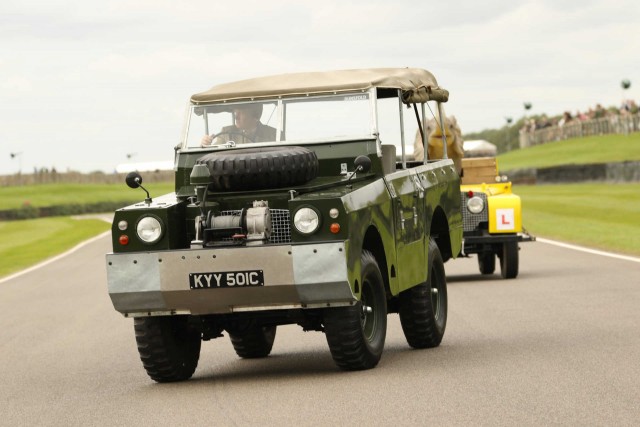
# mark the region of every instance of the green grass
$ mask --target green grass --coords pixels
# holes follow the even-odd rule
[[[523,205],[523,224],[532,234],[614,252],[640,256],[640,195],[640,184],[584,184],[540,185],[536,186],[520,185],[514,186],[514,192],[521,196]]]
[[[532,186],[514,185],[514,192],[523,198],[523,222],[528,231],[535,235],[626,254],[640,256],[640,184],[581,184]],[[28,267],[71,248],[82,241],[109,229],[109,223],[93,219],[76,220],[69,217],[56,217],[31,220],[0,222],[0,277],[4,276]],[[612,135],[563,141],[511,152],[499,157],[500,170],[526,167],[541,167],[572,163],[590,163],[640,160],[640,132],[628,136]],[[27,202],[34,208],[68,204],[86,204],[115,201],[125,204],[143,200],[144,191],[130,189],[123,184],[93,184],[89,185],[53,184],[0,188],[0,209],[20,208]],[[153,198],[174,191],[173,182],[145,184]]]
[[[23,269],[70,249],[79,243],[110,229],[110,223],[97,219],[74,219],[70,217],[54,217],[29,220],[13,221],[6,221],[0,222],[0,268],[0,277],[5,276]]]
[[[141,189],[131,189],[123,183],[119,184],[48,184],[21,186],[10,186],[0,188],[0,210],[20,208],[25,205],[30,205],[37,208],[69,204],[88,204],[104,202],[114,202],[131,203],[145,199],[145,192]],[[169,182],[143,184],[153,198],[174,191],[174,182]]]
[[[573,139],[548,143],[514,151],[498,156],[498,164],[501,172],[521,168],[537,168],[570,164],[582,164],[597,163],[620,162],[630,160],[640,160],[640,133],[634,133],[627,135],[607,135]]]

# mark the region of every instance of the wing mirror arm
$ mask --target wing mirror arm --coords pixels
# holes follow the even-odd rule
[[[145,202],[148,206],[152,203],[152,199],[149,193],[142,185],[142,179],[141,175],[137,172],[131,172],[126,176],[125,181],[128,186],[133,189],[137,188],[141,188],[145,191],[146,195]]]
[[[368,156],[360,155],[354,160],[355,169],[350,175],[347,180],[348,181],[352,179],[356,174],[356,173],[361,172],[366,173],[370,171],[371,167],[371,160]]]

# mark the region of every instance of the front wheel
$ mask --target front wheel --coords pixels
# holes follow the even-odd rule
[[[386,297],[383,279],[377,261],[369,251],[363,251],[361,271],[361,299],[354,305],[349,307],[329,308],[324,311],[324,324],[326,337],[334,362],[343,370],[361,370],[373,368],[377,365],[381,357],[386,337],[387,317],[387,310]]]
[[[519,269],[519,249],[517,240],[512,242],[505,242],[503,245],[501,257],[501,276],[505,279],[512,279],[517,277]]]
[[[448,308],[448,302],[446,280],[443,261],[438,247],[434,240],[429,241],[428,277],[426,282],[401,292],[400,297],[399,313],[403,331],[409,345],[414,348],[429,348],[436,347],[441,343],[446,327]]]
[[[496,257],[495,252],[489,251],[487,252],[482,252],[478,254],[478,262],[480,273],[484,275],[489,275],[494,273],[496,264]]]
[[[162,316],[158,317],[134,318],[134,327],[139,354],[144,367],[150,378],[158,382],[167,382],[182,381],[188,379],[193,375],[198,363],[201,345],[201,333],[194,325],[190,324],[188,316]]]

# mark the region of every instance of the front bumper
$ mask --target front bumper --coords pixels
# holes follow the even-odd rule
[[[109,295],[116,310],[129,317],[176,314],[210,314],[280,309],[311,308],[351,305],[356,299],[348,282],[347,273],[345,242],[304,245],[277,245],[230,248],[214,248],[132,253],[111,253],[107,255],[107,274]],[[235,288],[190,289],[189,273],[242,271],[263,270],[264,286]]]
[[[503,234],[493,234],[485,231],[481,234],[465,232],[463,238],[463,250],[464,254],[469,254],[486,252],[495,246],[510,242],[531,242],[536,240],[535,237],[526,232]]]

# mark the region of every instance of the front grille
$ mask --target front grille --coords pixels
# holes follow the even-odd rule
[[[272,230],[269,242],[274,244],[291,243],[290,212],[286,209],[270,209],[272,226]]]
[[[291,242],[290,213],[288,209],[269,209],[270,212],[272,229],[268,243],[275,244],[285,244]],[[222,211],[217,215],[222,216],[240,216],[242,211],[240,210],[225,210],[227,211]],[[232,241],[232,238],[226,238],[222,241]]]
[[[461,202],[463,221],[463,228],[464,232],[476,230],[479,223],[484,222],[488,222],[488,208],[487,197],[485,193],[478,192],[473,194],[482,198],[485,206],[484,210],[478,214],[474,214],[470,212],[467,208],[467,203],[468,197],[466,192],[461,192]]]

